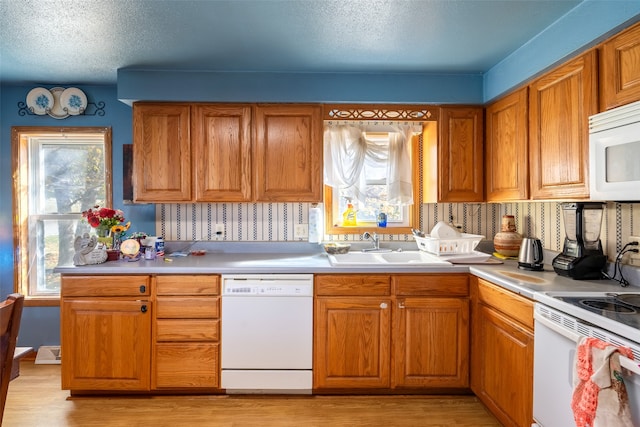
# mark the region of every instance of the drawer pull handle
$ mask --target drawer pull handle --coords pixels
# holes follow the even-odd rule
[[[398,304],[398,308],[403,309],[405,308],[405,304],[404,301],[399,301]]]
[[[146,286],[144,285],[140,285],[139,289],[141,294],[144,294],[146,291]]]
[[[146,313],[147,311],[147,305],[142,305],[140,309],[142,313]]]

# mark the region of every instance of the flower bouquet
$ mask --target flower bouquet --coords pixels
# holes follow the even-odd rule
[[[125,221],[124,214],[121,210],[102,207],[97,205],[81,213],[83,217],[91,227],[95,228],[98,236],[98,240],[104,243],[108,246],[113,246],[113,240],[110,233],[113,233],[120,237],[122,233],[128,229],[130,225],[130,221],[127,224],[121,225]]]

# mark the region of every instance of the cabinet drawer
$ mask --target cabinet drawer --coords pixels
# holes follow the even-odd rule
[[[534,326],[533,313],[533,301],[518,295],[512,292],[501,288],[493,284],[482,279],[478,279],[478,301],[488,306],[490,306],[512,318],[533,331]]]
[[[98,297],[105,296],[109,297],[118,296],[146,296],[150,295],[149,285],[150,281],[149,276],[125,276],[116,275],[112,276],[62,276],[61,296],[65,297],[88,296],[94,296]]]
[[[209,296],[198,296],[186,297],[176,296],[174,297],[158,297],[156,305],[156,318],[185,318],[189,319],[208,318],[219,318],[219,297]]]
[[[153,384],[154,388],[219,388],[219,344],[215,343],[181,344],[162,343],[156,346],[155,361],[155,372]]]
[[[157,295],[219,295],[220,284],[220,277],[216,275],[174,275],[170,276],[158,276],[155,278],[156,282],[156,291]]]
[[[347,296],[353,295],[372,296],[390,295],[391,291],[390,280],[390,275],[364,275],[355,274],[351,275],[315,275],[315,295],[322,295]]]
[[[469,280],[467,274],[445,274],[441,275],[437,274],[429,275],[397,275],[392,278],[395,296],[411,296],[415,295],[434,296],[469,296]]]
[[[207,319],[158,319],[156,322],[156,341],[160,342],[175,341],[183,341],[187,342],[202,341],[219,341],[219,320]]]

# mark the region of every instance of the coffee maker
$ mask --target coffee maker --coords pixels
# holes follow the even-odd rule
[[[601,241],[599,240],[603,213],[603,203],[593,202],[577,202],[573,203],[563,203],[562,210],[566,236],[562,253],[554,258],[552,265],[557,274],[579,280],[599,279],[603,278],[601,271],[605,266],[607,258],[603,253]]]

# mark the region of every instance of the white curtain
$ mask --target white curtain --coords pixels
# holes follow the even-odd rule
[[[377,126],[370,124],[325,124],[324,137],[324,184],[337,188],[345,188],[356,199],[365,202],[364,188],[366,184],[364,174],[361,173],[365,165],[373,167],[386,166],[386,180],[390,204],[408,205],[413,203],[412,171],[411,158],[411,143],[412,133],[417,129],[415,124],[386,123],[381,126]],[[388,144],[367,137],[365,132],[389,132],[389,139]]]

